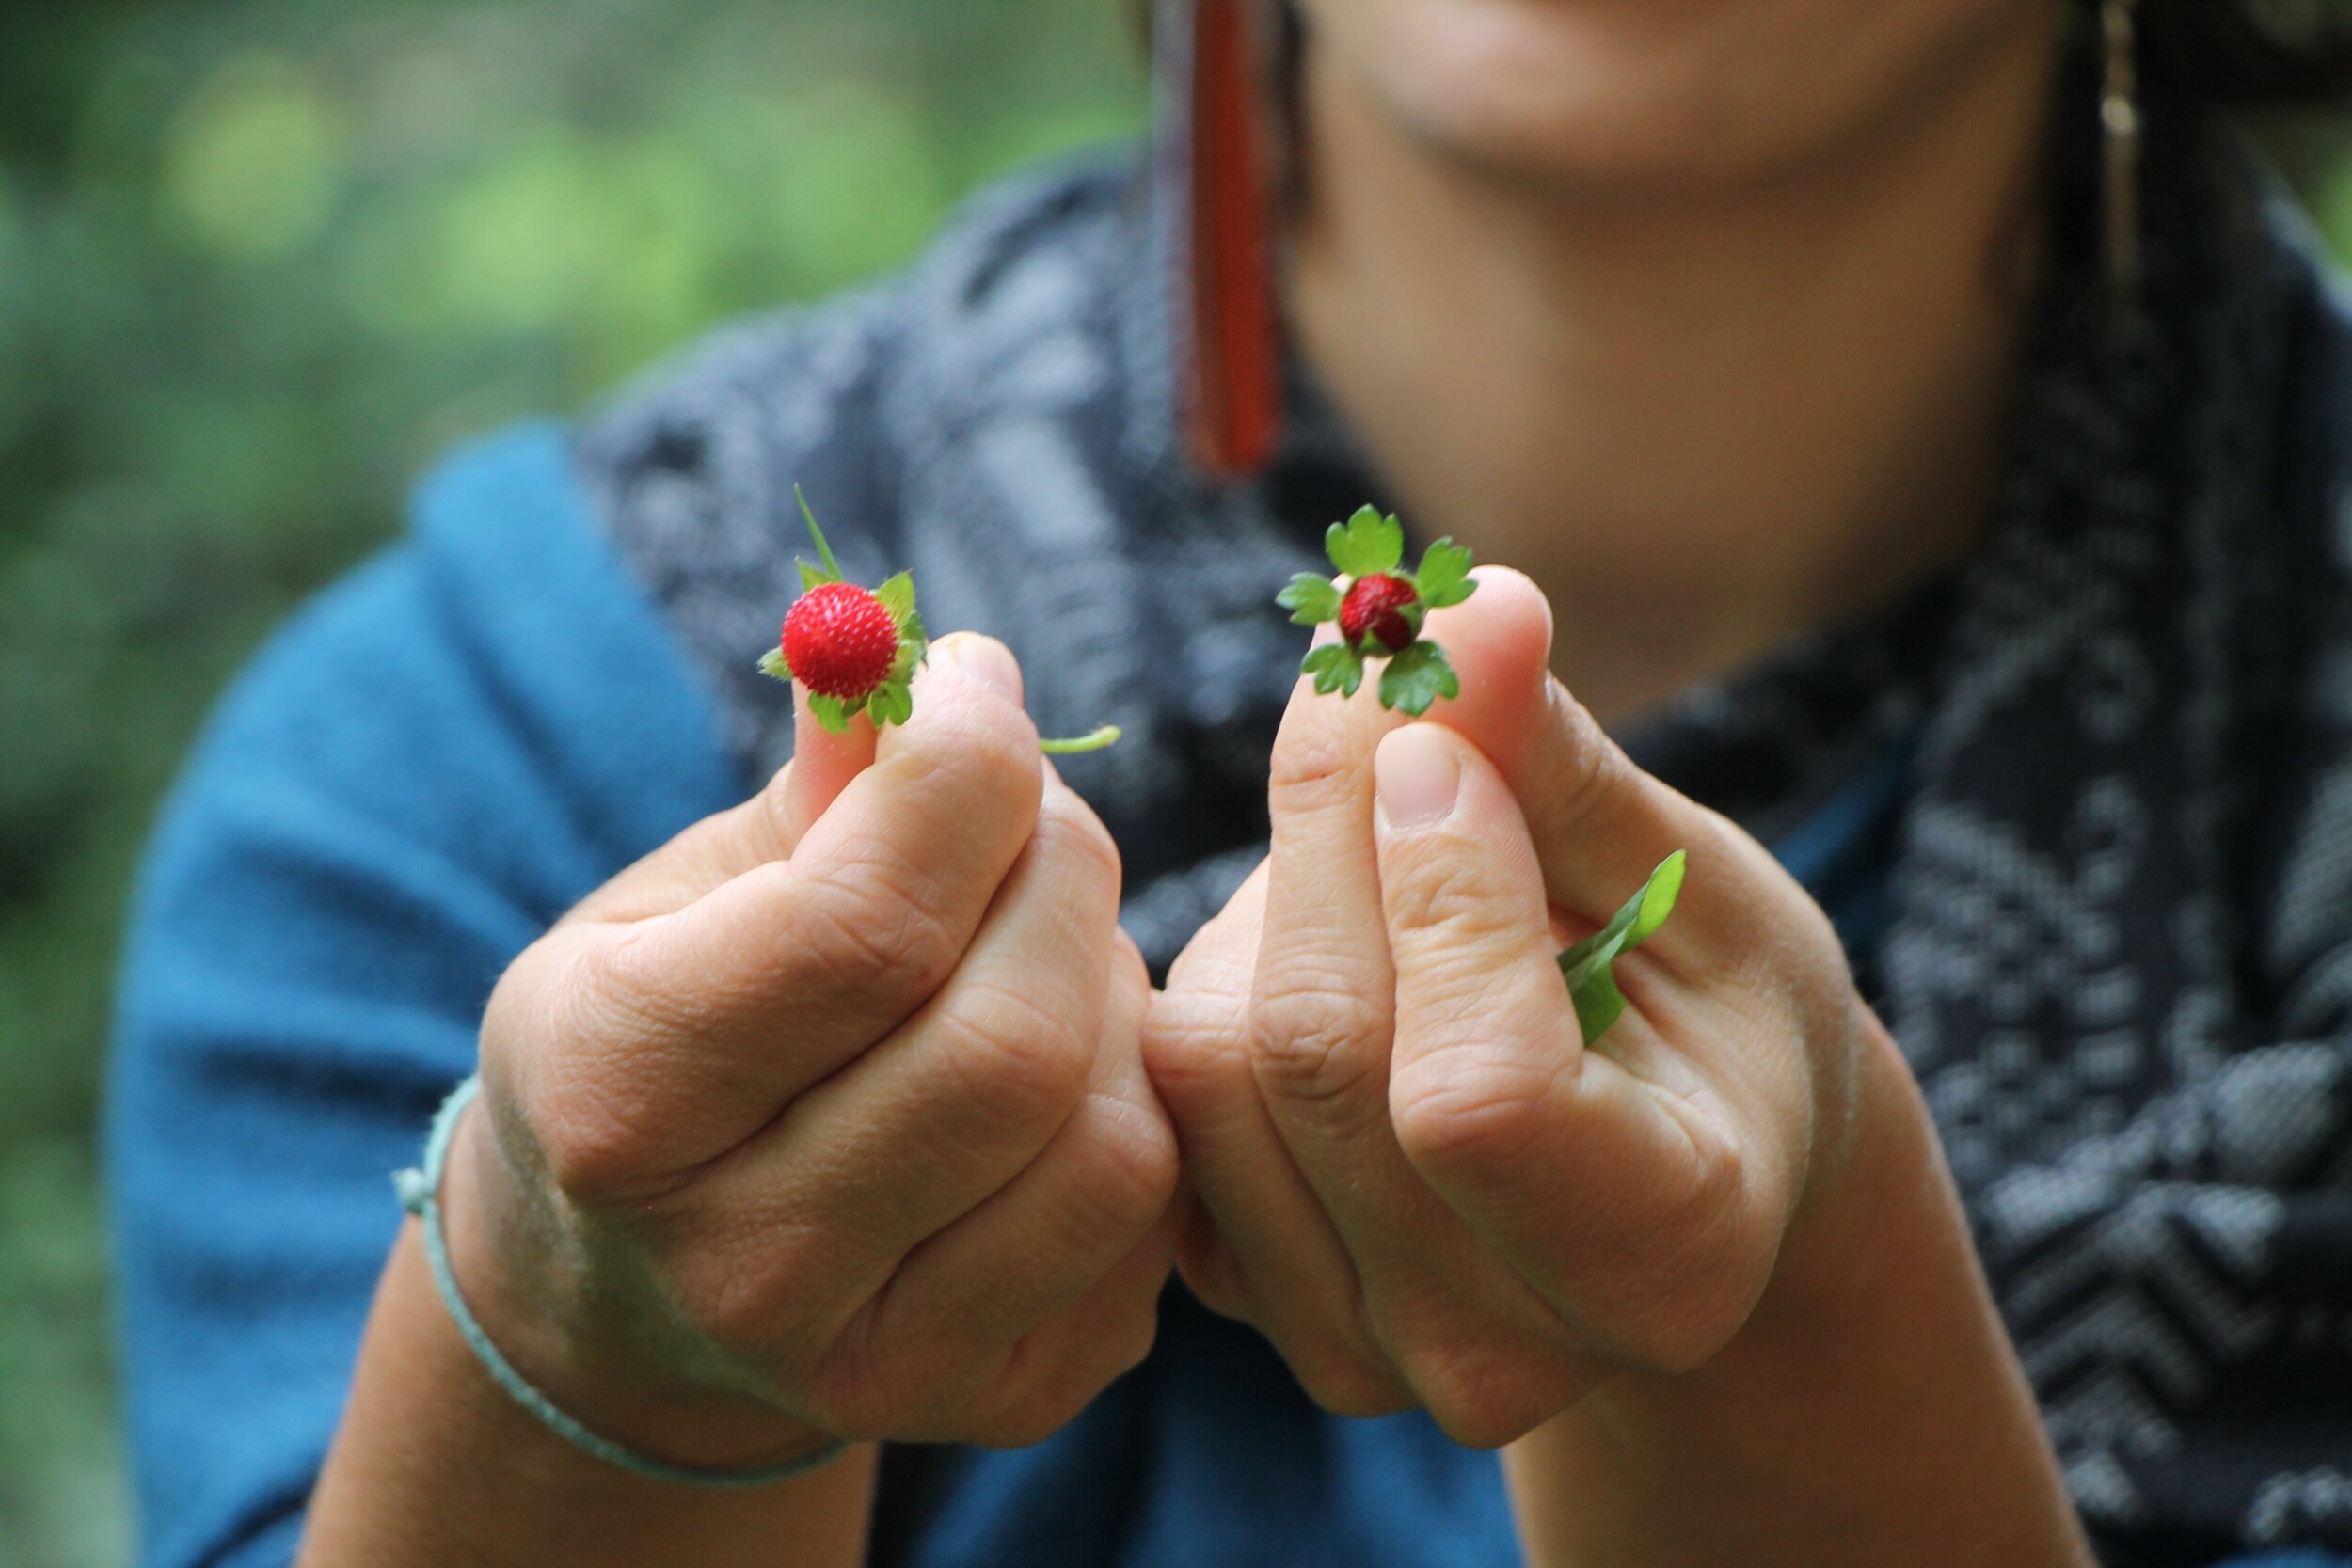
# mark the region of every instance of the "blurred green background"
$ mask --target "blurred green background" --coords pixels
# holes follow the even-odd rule
[[[1117,0],[50,0],[0,8],[0,1568],[109,1568],[128,1561],[132,1528],[114,1428],[103,1249],[91,1136],[120,911],[150,815],[213,694],[287,608],[393,531],[406,483],[449,442],[528,412],[568,411],[721,316],[831,290],[909,256],[960,194],[1009,166],[1046,151],[1129,134],[1142,119],[1142,75]]]

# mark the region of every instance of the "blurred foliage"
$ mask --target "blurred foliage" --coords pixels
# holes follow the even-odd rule
[[[289,606],[392,531],[407,481],[449,442],[528,412],[568,410],[719,317],[833,289],[907,257],[961,192],[1033,154],[1130,133],[1141,115],[1140,73],[1114,0],[81,0],[0,9],[0,1568],[94,1568],[127,1561],[131,1528],[113,1427],[103,1244],[90,1136],[121,905],[152,807],[218,686]]]

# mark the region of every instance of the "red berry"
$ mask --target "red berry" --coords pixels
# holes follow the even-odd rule
[[[1340,629],[1348,642],[1360,646],[1368,636],[1391,654],[1399,653],[1415,641],[1416,631],[1402,610],[1418,601],[1413,585],[1399,578],[1385,574],[1369,574],[1356,579],[1343,599],[1339,619]]]
[[[873,593],[850,583],[821,584],[808,591],[793,606],[782,626],[782,650],[796,679],[810,692],[847,701],[867,697],[888,675],[898,654],[899,633],[893,617]]]

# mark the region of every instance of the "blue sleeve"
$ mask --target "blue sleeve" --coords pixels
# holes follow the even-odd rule
[[[316,602],[265,651],[223,704],[166,811],[142,881],[122,985],[106,1139],[120,1273],[120,1318],[147,1568],[289,1562],[303,1506],[340,1414],[373,1284],[400,1221],[388,1175],[413,1161],[436,1101],[472,1066],[480,1008],[509,960],[582,895],[689,823],[740,798],[742,780],[720,740],[716,712],[653,608],[583,513],[563,434],[535,427],[464,453],[421,488],[408,537]]]

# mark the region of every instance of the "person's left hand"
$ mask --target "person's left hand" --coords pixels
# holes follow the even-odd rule
[[[1319,1404],[1358,1416],[1423,1405],[1455,1439],[1483,1448],[1516,1440],[1628,1367],[1675,1375],[1703,1364],[1734,1338],[1765,1295],[1785,1243],[1837,1185],[1864,1074],[1900,1062],[1851,984],[1838,942],[1817,906],[1751,837],[1636,769],[1548,672],[1550,620],[1541,594],[1518,573],[1483,570],[1477,598],[1429,622],[1462,673],[1463,694],[1420,723],[1299,685],[1275,750],[1271,858],[1181,957],[1146,1028],[1146,1062],[1179,1131],[1187,1177],[1201,1203],[1181,1258],[1185,1279],[1206,1304],[1266,1332]],[[1689,850],[1688,880],[1673,921],[1617,968],[1630,1007],[1595,1049],[1586,1050],[1555,955],[1621,905],[1675,849]]]

